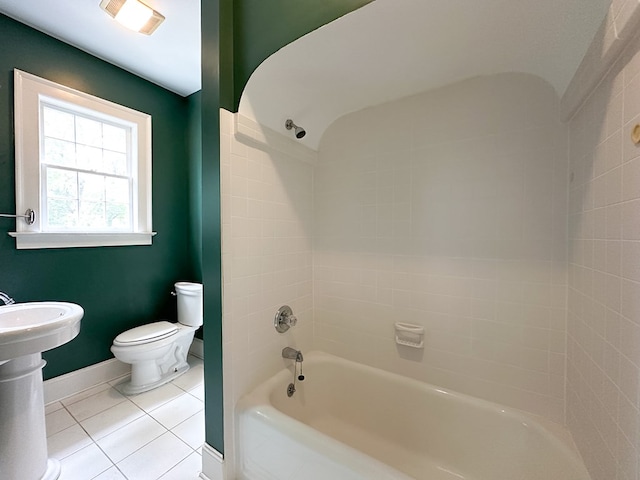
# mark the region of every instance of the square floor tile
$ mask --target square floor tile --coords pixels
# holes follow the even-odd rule
[[[47,415],[65,407],[63,405],[61,402],[54,402],[46,405],[45,406],[45,415]]]
[[[194,452],[164,475],[159,480],[199,480],[200,478],[199,474],[202,470],[202,459],[200,455]]]
[[[145,415],[144,411],[130,401],[124,401],[89,418],[80,422],[81,425],[94,440],[101,438],[121,428],[132,421]]]
[[[175,379],[172,383],[182,389],[186,391],[192,390],[198,386],[203,383],[204,375],[204,365],[201,363],[190,363],[190,369],[185,373],[179,377]]]
[[[112,467],[112,463],[100,449],[94,443],[78,451],[61,461],[62,473],[59,480],[90,480]]]
[[[124,427],[100,439],[96,442],[100,447],[114,463],[117,463],[152,441],[168,431],[150,416],[145,415],[130,423]]]
[[[184,393],[183,395],[148,413],[168,429],[171,429],[180,423],[189,418],[204,408],[203,402],[188,394]]]
[[[204,395],[205,391],[204,387],[204,383],[203,383],[198,386],[188,391],[188,393],[194,396],[202,401],[204,401]]]
[[[130,401],[131,401],[147,412],[149,412],[178,397],[184,394],[184,391],[171,383],[169,383],[158,388],[136,395],[128,397]]]
[[[126,477],[133,480],[141,479],[148,480],[156,480],[169,471],[193,452],[191,448],[171,433],[167,432],[146,445],[116,465]]]
[[[171,431],[182,440],[195,450],[201,447],[205,440],[205,423],[204,410],[202,410],[189,418],[172,429]]]
[[[47,439],[48,452],[49,456],[60,460],[92,444],[93,443],[91,439],[78,423],[64,430],[50,436]]]
[[[101,392],[109,389],[110,385],[106,383],[103,383],[77,393],[61,400],[60,403],[66,406],[72,404]]]
[[[117,469],[118,468],[114,466],[107,470],[93,479],[94,480],[129,480]]]
[[[46,424],[46,428],[47,436],[50,436],[59,432],[77,423],[73,417],[69,413],[65,408],[61,408],[50,413],[46,414],[45,418]]]
[[[120,403],[126,401],[126,397],[113,388],[108,385],[108,388],[97,393],[70,404],[64,404],[76,420],[80,422]]]

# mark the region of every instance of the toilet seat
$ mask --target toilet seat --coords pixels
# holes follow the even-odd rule
[[[130,346],[150,343],[170,337],[176,334],[179,330],[176,324],[165,321],[160,321],[133,328],[122,333],[117,336],[114,341],[113,344],[117,346]]]

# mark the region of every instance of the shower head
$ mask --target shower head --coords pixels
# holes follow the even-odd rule
[[[297,139],[302,139],[306,134],[306,133],[305,129],[299,126],[295,125],[291,119],[287,119],[285,123],[285,128],[288,130],[294,129],[294,132]]]

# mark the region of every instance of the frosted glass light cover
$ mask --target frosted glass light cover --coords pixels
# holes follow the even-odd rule
[[[128,28],[135,31],[140,31],[143,26],[149,21],[153,14],[153,10],[149,7],[136,0],[127,0],[115,17],[116,20],[123,25]]]

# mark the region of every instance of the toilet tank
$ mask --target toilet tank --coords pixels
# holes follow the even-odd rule
[[[203,287],[201,283],[182,282],[178,282],[174,284],[177,297],[177,303],[178,323],[189,326],[200,326],[203,322]]]

